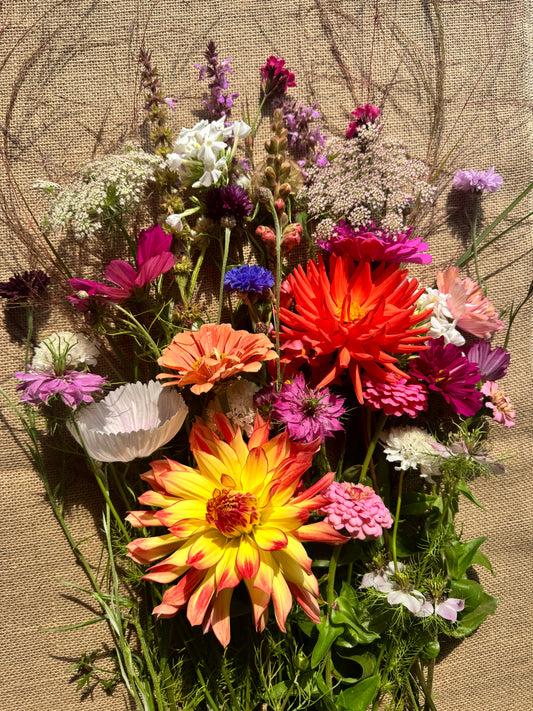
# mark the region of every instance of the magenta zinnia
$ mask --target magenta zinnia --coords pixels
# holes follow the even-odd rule
[[[281,307],[280,314],[282,324],[280,335],[284,352],[283,362],[295,365],[306,361],[318,374],[318,388],[327,385],[348,370],[360,403],[364,402],[360,374],[365,371],[375,380],[385,380],[388,372],[401,377],[406,376],[397,366],[397,355],[412,353],[424,348],[428,328],[419,326],[428,316],[430,312],[415,313],[416,303],[422,292],[416,279],[406,280],[407,270],[402,270],[396,265],[380,264],[374,271],[368,262],[355,263],[350,257],[332,255],[328,273],[320,256],[318,265],[313,261],[308,263],[306,273],[300,265],[288,279],[293,291],[295,312]]]
[[[320,444],[319,440],[306,444],[294,444],[285,432],[269,441],[269,426],[258,416],[248,443],[244,442],[239,428],[234,430],[226,416],[215,415],[215,424],[222,434],[221,438],[198,419],[191,430],[190,446],[197,463],[196,469],[168,460],[152,462],[152,471],[142,476],[153,488],[140,497],[141,504],[160,507],[160,511],[131,512],[127,518],[133,526],[165,526],[169,532],[150,538],[138,538],[128,545],[131,557],[139,563],[148,564],[164,559],[152,566],[144,578],[158,583],[176,583],[165,590],[162,601],[153,611],[160,617],[171,617],[186,606],[188,620],[193,625],[201,625],[205,633],[211,629],[225,647],[230,641],[230,605],[233,591],[243,580],[251,600],[256,628],[261,631],[265,628],[271,599],[278,625],[283,631],[294,597],[313,621],[320,622],[318,583],[311,570],[311,562],[301,541],[320,541],[333,544],[343,544],[347,539],[324,522],[306,524],[310,512],[326,502],[319,493],[332,482],[334,473],[328,474],[307,490],[301,491],[300,482]]]

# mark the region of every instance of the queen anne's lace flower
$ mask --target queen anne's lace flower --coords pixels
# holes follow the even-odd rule
[[[254,397],[258,390],[258,386],[251,382],[242,378],[238,378],[233,381],[224,389],[224,393],[227,400],[227,404],[229,408],[225,414],[233,425],[239,428],[249,436],[252,432],[257,411],[254,401]],[[217,398],[208,405],[206,412],[206,419],[209,426],[215,429],[215,414],[223,411]]]
[[[97,347],[82,334],[65,331],[59,331],[51,334],[41,341],[35,350],[31,365],[35,371],[48,372],[55,372],[59,366],[60,371],[66,368],[75,369],[82,365],[92,366],[96,365],[99,352]]]
[[[350,537],[362,540],[366,538],[374,539],[382,535],[383,529],[391,527],[393,522],[390,513],[379,496],[370,487],[346,482],[333,482],[322,494],[327,502],[318,509],[318,513],[325,516],[324,520],[335,529],[342,532],[347,531]]]

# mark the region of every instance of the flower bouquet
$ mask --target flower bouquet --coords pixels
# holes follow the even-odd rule
[[[532,292],[522,295],[504,316],[489,298],[478,254],[513,227],[497,228],[533,186],[529,187],[488,226],[483,226],[481,206],[504,182],[495,170],[460,169],[452,177],[446,161],[436,167],[413,157],[387,131],[387,108],[368,103],[355,107],[342,135],[325,135],[319,109],[289,95],[298,83],[283,59],[271,55],[257,71],[262,100],[254,112],[229,89],[230,59],[220,60],[215,42],[209,42],[197,70],[207,89],[202,119],[176,131],[171,125],[177,99],[166,96],[149,52],[143,48],[139,58],[152,150],[133,144],[83,167],[78,180],[67,186],[40,180],[38,187],[49,203],[39,226],[55,269],[52,280],[40,269],[17,274],[0,285],[0,297],[25,307],[28,318],[25,362],[15,374],[17,397],[4,393],[27,432],[30,452],[57,519],[89,581],[84,592],[99,609],[94,622],[107,623],[115,648],[104,664],[96,651],[83,654],[74,670],[80,689],[101,685],[110,693],[123,684],[136,708],[146,710],[217,709],[351,711],[437,708],[431,687],[441,642],[469,637],[496,609],[497,602],[476,579],[472,566],[492,567],[483,550],[484,537],[467,540],[455,522],[462,498],[481,506],[469,485],[477,476],[501,476],[505,467],[490,457],[486,426],[513,427],[515,414],[501,384],[511,360],[507,347],[512,323]],[[65,471],[74,460],[89,468],[102,495],[101,537],[104,563],[95,568],[73,539],[42,443],[42,432],[51,435]],[[458,197],[469,227],[470,244],[456,263],[431,273],[431,241],[424,241],[424,221],[446,190]],[[69,310],[77,330],[50,332],[32,349],[34,315],[52,288]],[[104,235],[106,250],[80,274],[56,247],[56,236],[65,233],[89,247]]]

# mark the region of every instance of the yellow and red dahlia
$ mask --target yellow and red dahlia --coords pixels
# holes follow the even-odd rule
[[[133,526],[165,526],[169,532],[154,537],[136,539],[129,544],[129,555],[140,564],[150,564],[162,559],[150,568],[144,579],[162,583],[178,582],[166,590],[161,603],[153,611],[160,617],[171,617],[187,605],[187,618],[192,625],[202,625],[204,632],[212,630],[223,645],[230,641],[230,603],[234,588],[243,580],[251,600],[256,628],[262,632],[267,620],[269,603],[272,599],[277,625],[283,630],[294,597],[313,621],[319,622],[318,585],[302,541],[321,541],[336,545],[348,540],[325,522],[307,524],[309,512],[326,503],[320,493],[332,482],[334,474],[330,473],[305,491],[300,491],[300,482],[320,444],[319,438],[308,444],[295,444],[285,432],[269,440],[269,426],[258,416],[250,439],[246,444],[239,429],[234,429],[225,415],[215,415],[221,438],[198,419],[191,429],[190,446],[197,463],[196,470],[171,460],[155,461],[143,478],[153,487],[138,499],[142,504],[159,507],[159,511],[130,512],[128,519]]]
[[[358,399],[362,404],[361,372],[367,372],[374,380],[385,381],[388,371],[401,377],[405,375],[396,365],[398,355],[412,353],[425,348],[427,328],[417,326],[430,315],[430,311],[415,313],[417,300],[423,292],[416,279],[407,279],[407,272],[396,265],[383,263],[373,270],[367,261],[357,263],[350,257],[333,255],[330,260],[328,273],[321,257],[317,263],[310,261],[305,272],[300,265],[288,279],[293,291],[295,312],[282,307],[280,311],[281,326],[280,337],[284,354],[282,361],[293,366],[306,361],[322,377],[316,387],[322,387],[332,382],[345,371],[349,371]]]
[[[236,331],[228,324],[206,324],[197,331],[187,331],[177,334],[158,360],[158,364],[171,370],[177,371],[177,375],[172,373],[164,373],[157,375],[158,379],[172,378],[166,385],[175,384],[179,386],[192,385],[191,391],[196,394],[207,392],[220,380],[226,379],[243,372],[257,372],[261,367],[261,362],[277,358],[273,345],[265,334],[251,334],[246,331]]]

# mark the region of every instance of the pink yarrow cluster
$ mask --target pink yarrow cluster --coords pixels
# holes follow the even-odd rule
[[[427,408],[427,388],[420,383],[410,383],[404,378],[400,378],[386,382],[375,381],[367,377],[362,377],[363,396],[366,404],[375,411],[383,411],[386,415],[399,417],[405,414],[412,418],[416,418],[418,414]]]
[[[384,528],[389,529],[393,523],[391,515],[381,499],[372,488],[360,484],[356,485],[348,482],[334,482],[321,494],[328,502],[318,509],[318,513],[325,516],[324,521],[339,531],[346,530],[352,538],[363,539],[368,538],[375,539],[381,535]]]

